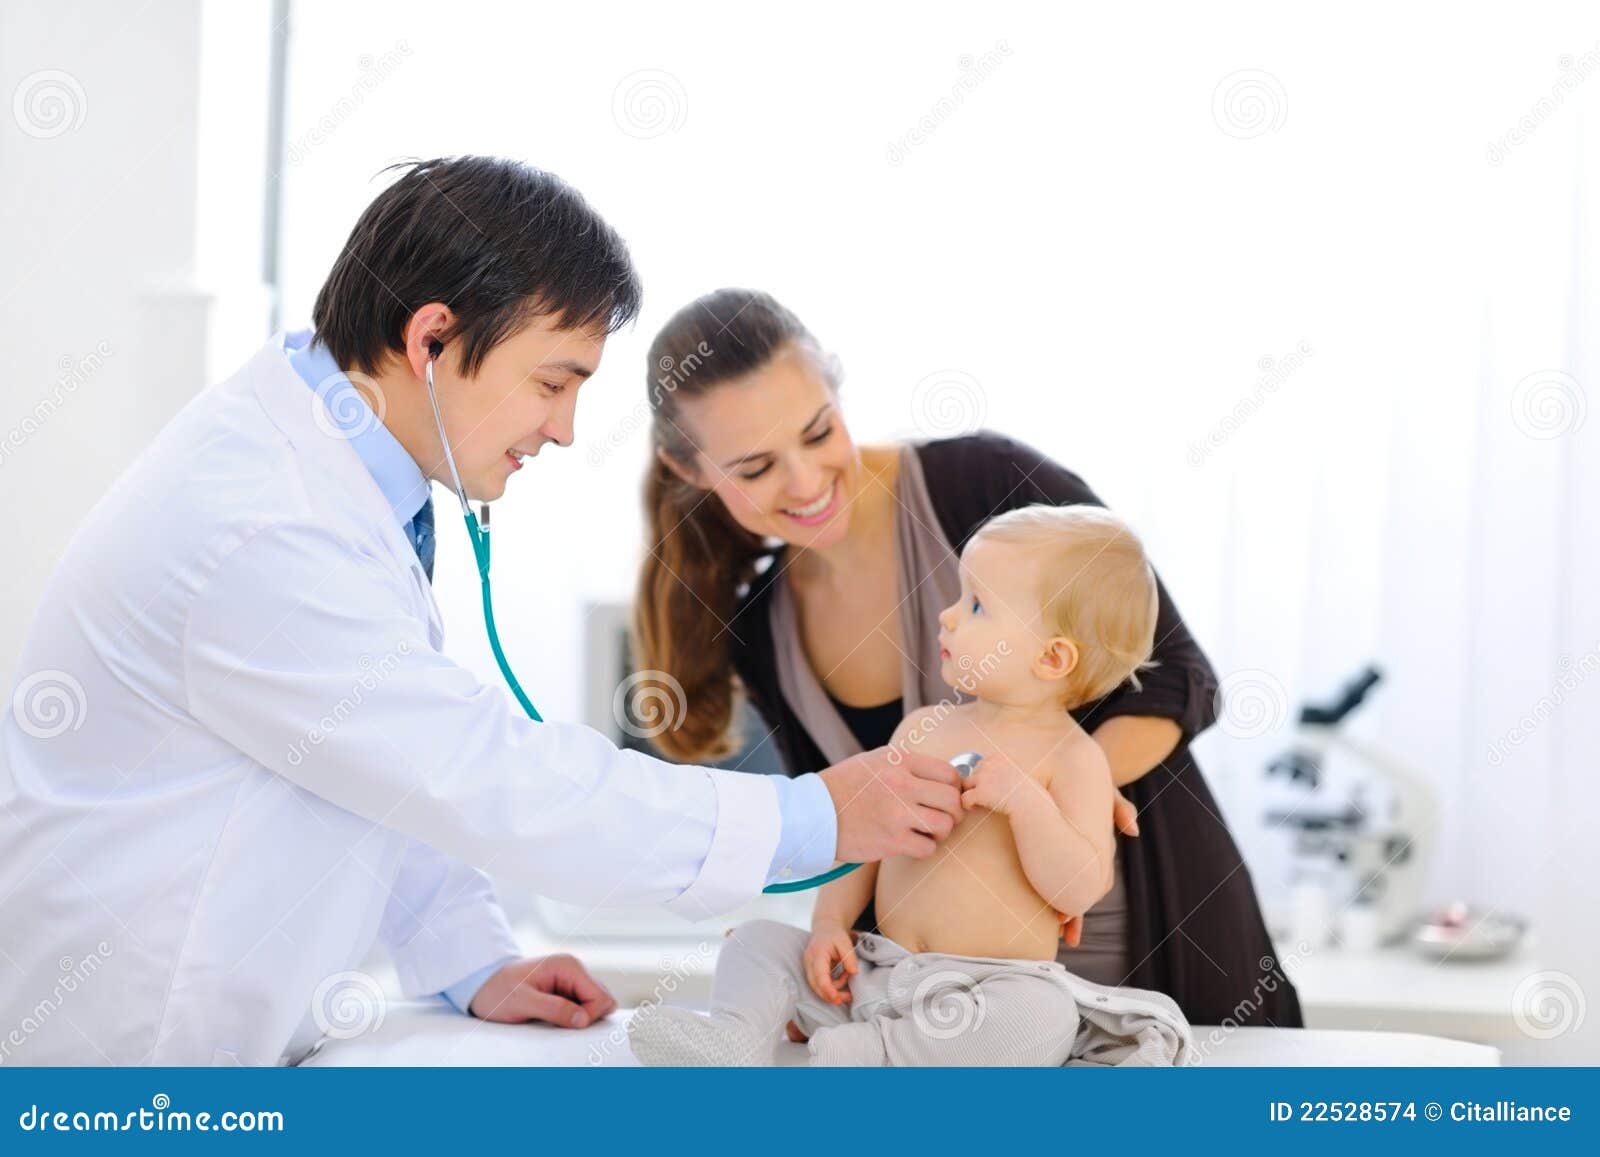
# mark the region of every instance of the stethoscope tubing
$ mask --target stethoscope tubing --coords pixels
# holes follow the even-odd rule
[[[436,394],[433,373],[434,358],[430,356],[425,367],[425,385],[453,488],[461,507],[480,576],[483,615],[488,639],[499,670],[523,710],[535,723],[544,721],[515,676],[503,649],[495,622],[490,577],[491,554],[487,503],[482,505],[482,523],[472,510],[465,494],[444,425]],[[844,863],[813,877],[767,885],[762,892],[768,894],[785,894],[817,888],[860,867],[860,863]]]

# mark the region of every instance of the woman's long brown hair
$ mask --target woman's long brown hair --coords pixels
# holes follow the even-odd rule
[[[670,318],[649,347],[648,394],[652,420],[652,453],[644,493],[648,537],[634,606],[633,656],[636,669],[669,677],[683,688],[682,720],[652,738],[668,756],[689,761],[723,758],[738,747],[731,731],[742,693],[730,659],[741,630],[755,629],[733,621],[741,588],[755,576],[758,560],[771,552],[760,537],[738,526],[717,496],[684,481],[659,458],[663,452],[693,475],[698,472],[697,449],[688,432],[680,403],[759,371],[792,344],[822,359],[819,346],[795,315],[764,292],[725,288],[700,297]]]

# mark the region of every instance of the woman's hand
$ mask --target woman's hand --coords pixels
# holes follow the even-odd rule
[[[1119,791],[1114,791],[1113,814],[1114,826],[1125,835],[1136,838],[1139,834],[1136,806]]]
[[[1113,815],[1114,823],[1117,829],[1129,837],[1136,837],[1140,834],[1137,819],[1137,807],[1117,790],[1114,794]],[[1076,948],[1080,945],[1083,929],[1083,915],[1072,916],[1058,912],[1057,915],[1061,922],[1061,937],[1067,947]]]
[[[854,948],[854,934],[841,925],[823,924],[814,927],[811,939],[804,950],[803,961],[806,976],[813,991],[826,1002],[837,1005],[850,1002],[851,996],[848,987],[849,979],[858,973],[858,964]],[[843,975],[836,980],[834,974],[836,967],[842,967]]]

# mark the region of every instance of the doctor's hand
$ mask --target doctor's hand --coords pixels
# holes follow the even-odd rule
[[[501,1023],[546,1022],[559,1027],[584,1028],[617,1008],[617,1002],[606,989],[591,977],[580,961],[570,955],[559,954],[538,958],[528,958],[508,963],[487,979],[470,1002],[470,1011],[481,1019]]]
[[[873,862],[897,855],[926,859],[962,817],[959,772],[946,761],[907,749],[884,747],[856,755],[819,773],[833,800],[837,816],[836,859],[848,862]]]

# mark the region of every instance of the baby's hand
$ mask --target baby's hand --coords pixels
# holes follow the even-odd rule
[[[1000,753],[987,754],[966,780],[961,798],[963,806],[968,810],[983,807],[1002,814],[1012,815],[1020,809],[1041,805],[1055,806],[1045,789],[1010,758]]]
[[[858,973],[858,964],[853,945],[853,935],[840,925],[824,925],[814,929],[803,955],[804,968],[810,986],[819,997],[831,1004],[849,1003],[851,996],[848,987],[849,979]],[[843,976],[835,980],[834,973],[836,965],[842,965]]]

